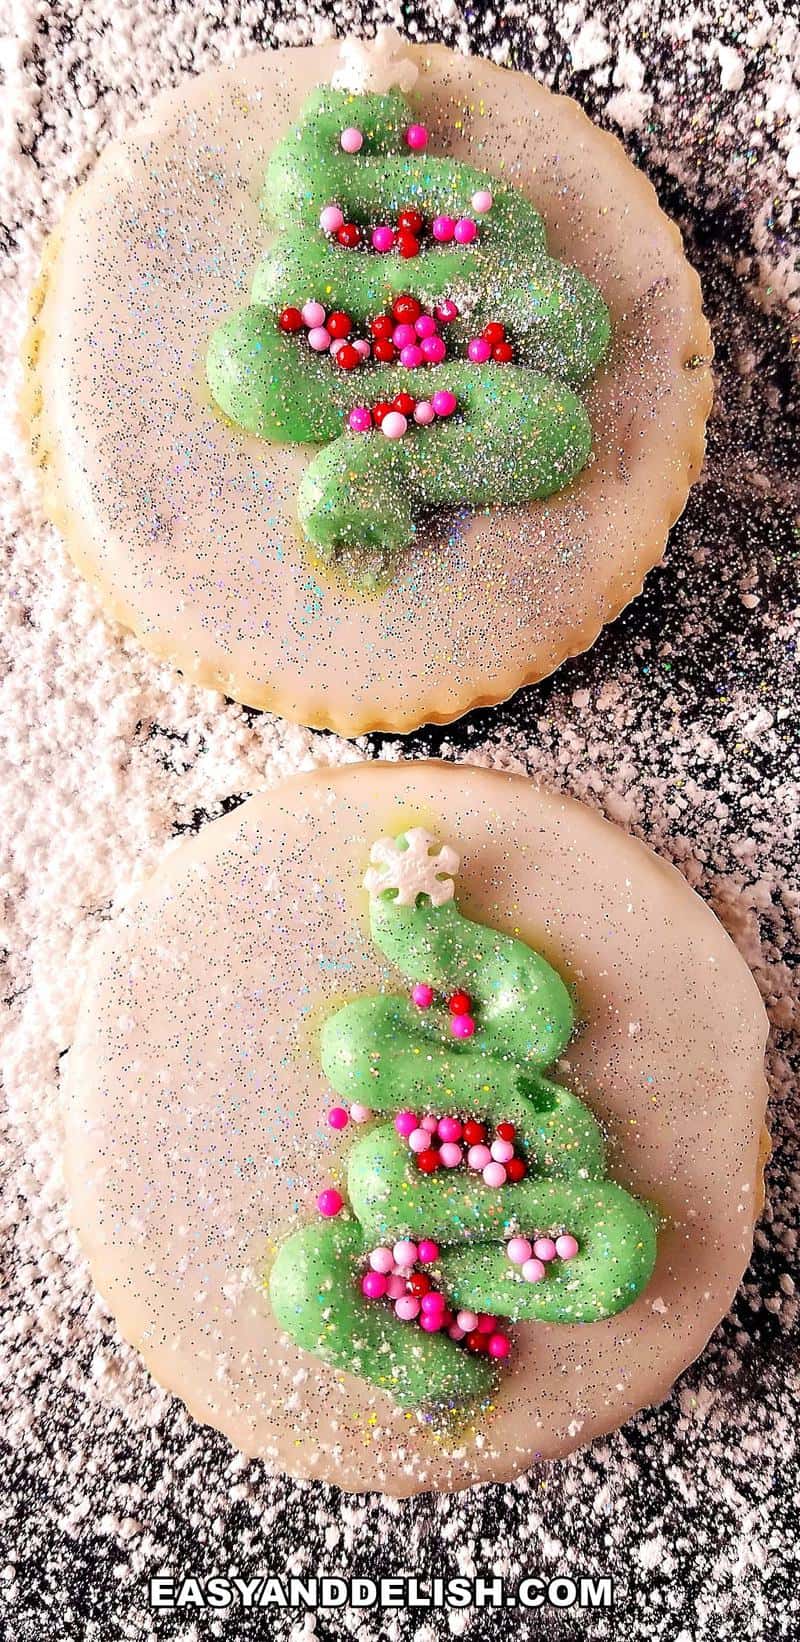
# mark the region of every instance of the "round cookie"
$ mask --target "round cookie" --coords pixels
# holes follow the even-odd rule
[[[755,984],[723,929],[675,871],[583,805],[496,772],[425,762],[361,765],[304,775],[250,801],[173,852],[94,951],[66,1074],[66,1168],[73,1218],[100,1290],[157,1379],[245,1451],[294,1474],[400,1495],[516,1476],[536,1459],[561,1456],[664,1395],[725,1312],[746,1265],[761,1194],[766,1018]],[[453,1323],[428,1331],[366,1277],[386,1240],[401,1271],[413,1241],[416,1272],[451,1305]],[[467,1147],[466,1122],[484,1120],[506,1181],[485,1178],[486,1159],[439,1160],[429,1173],[401,1113],[461,1122],[430,1143]],[[465,1309],[505,1342],[491,1358],[456,1321]]]
[[[259,202],[271,157],[318,86],[330,83],[338,62],[335,44],[259,55],[202,76],[159,98],[144,121],[125,140],[109,144],[49,244],[31,333],[26,407],[43,476],[45,505],[109,610],[156,653],[237,699],[348,734],[447,721],[477,704],[498,701],[584,648],[641,587],[700,467],[711,393],[710,344],[696,276],[684,258],[679,234],[615,139],[593,126],[575,104],[523,76],[434,47],[404,45],[398,77],[438,163],[458,162],[496,179],[498,199],[531,201],[542,218],[548,254],[563,272],[527,293],[497,288],[499,306],[509,299],[509,337],[530,322],[533,300],[550,303],[541,330],[582,379],[554,397],[551,371],[563,368],[545,349],[542,385],[527,383],[516,409],[510,384],[524,381],[520,363],[469,366],[459,357],[452,382],[465,401],[449,426],[416,427],[392,448],[377,430],[361,437],[359,462],[389,470],[404,540],[409,496],[413,542],[396,554],[388,581],[368,594],[312,555],[304,529],[321,550],[330,545],[328,502],[347,495],[347,466],[335,465],[339,439],[321,449],[274,443],[244,430],[241,397],[225,401],[240,420],[231,422],[216,406],[205,376],[221,391],[209,341],[254,295],[263,307],[272,301],[266,227]],[[564,431],[536,457],[529,440],[560,417]],[[334,409],[343,416],[342,373],[326,355]],[[495,421],[480,382],[502,380],[502,406]],[[375,266],[407,269],[413,289],[414,260],[374,256]],[[602,308],[575,306],[575,292],[598,288]],[[578,317],[578,355],[557,320]],[[450,252],[460,301],[467,245],[463,253]],[[416,485],[412,448],[443,453],[435,462],[419,461]],[[610,317],[610,348],[596,326],[606,308]],[[385,372],[396,394],[398,366]]]

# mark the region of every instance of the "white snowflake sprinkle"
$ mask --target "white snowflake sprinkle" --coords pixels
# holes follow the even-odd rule
[[[371,866],[365,872],[364,885],[373,900],[387,890],[396,890],[396,904],[410,906],[415,905],[419,894],[426,894],[434,907],[450,900],[454,894],[453,874],[459,869],[460,857],[448,844],[438,847],[438,840],[423,828],[411,828],[398,839],[384,837],[374,842],[370,855]],[[431,848],[437,849],[437,853],[431,854]]]

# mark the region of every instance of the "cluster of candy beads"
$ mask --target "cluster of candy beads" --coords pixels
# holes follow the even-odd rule
[[[458,990],[439,1000],[435,990],[430,984],[420,982],[415,984],[411,990],[411,999],[415,1006],[422,1010],[427,1010],[438,1001],[445,1002],[450,1018],[450,1029],[452,1036],[458,1039],[467,1039],[473,1037],[476,1030],[475,1007],[472,999],[468,993],[462,990]]]
[[[430,399],[415,399],[413,395],[402,391],[391,401],[379,401],[371,406],[361,405],[353,407],[348,414],[347,423],[350,430],[357,433],[366,433],[377,427],[390,441],[402,438],[413,424],[419,427],[427,427],[438,418],[451,417],[458,407],[456,396],[448,390],[440,389],[435,392]]]
[[[329,1126],[337,1130],[343,1130],[351,1120],[357,1124],[365,1123],[372,1116],[371,1109],[360,1103],[351,1103],[350,1107],[334,1106],[328,1110],[327,1119]]]
[[[481,1175],[486,1186],[496,1189],[508,1183],[517,1183],[525,1177],[527,1170],[525,1159],[515,1151],[515,1126],[506,1120],[498,1123],[491,1138],[487,1124],[474,1119],[463,1119],[455,1114],[437,1118],[429,1114],[420,1118],[412,1111],[401,1111],[395,1118],[395,1129],[406,1140],[418,1167],[424,1173],[433,1173],[440,1167],[454,1169],[464,1164],[470,1170]]]
[[[347,250],[369,249],[383,255],[396,251],[404,259],[416,258],[423,249],[423,236],[439,244],[455,243],[463,248],[472,244],[478,239],[478,224],[472,216],[455,217],[442,213],[433,215],[428,221],[418,209],[409,205],[399,210],[394,224],[382,222],[368,229],[348,220],[339,204],[332,202],[323,207],[319,217],[320,229]],[[359,128],[350,126],[341,131],[339,142],[340,150],[349,155],[360,154],[365,138]],[[427,146],[428,134],[424,125],[412,124],[406,130],[406,143],[412,151],[421,152]],[[490,190],[480,189],[473,192],[471,204],[476,215],[484,215],[491,210],[493,199]]]
[[[450,1339],[458,1343],[464,1342],[471,1351],[484,1352],[499,1360],[507,1357],[511,1350],[509,1337],[498,1327],[498,1317],[462,1310],[454,1312],[448,1308],[445,1295],[434,1287],[429,1275],[416,1267],[437,1261],[440,1252],[437,1243],[427,1238],[417,1242],[402,1238],[392,1246],[375,1247],[368,1256],[368,1268],[361,1279],[361,1292],[367,1300],[385,1300],[390,1302],[398,1319],[407,1322],[415,1322],[427,1333],[446,1331]]]
[[[551,1235],[537,1235],[532,1239],[518,1235],[511,1238],[506,1246],[506,1253],[510,1262],[520,1269],[522,1278],[531,1283],[537,1283],[546,1277],[548,1268],[554,1261],[567,1261],[573,1259],[579,1252],[578,1240],[571,1233],[558,1233],[554,1239]]]

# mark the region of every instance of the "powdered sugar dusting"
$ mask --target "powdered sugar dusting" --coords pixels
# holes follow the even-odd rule
[[[676,1642],[791,1634],[793,1592],[784,1572],[790,1540],[781,1481],[796,1463],[791,1335],[796,1329],[797,1126],[791,1095],[798,912],[796,751],[788,736],[798,633],[789,584],[797,549],[796,336],[800,283],[792,224],[800,193],[800,31],[791,16],[757,3],[675,8],[672,22],[658,3],[506,5],[477,17],[447,0],[405,15],[407,29],[534,69],[622,133],[680,219],[703,277],[718,350],[719,391],[706,475],[643,598],[587,655],[515,702],[448,731],[417,735],[404,748],[525,771],[582,797],[656,846],[715,907],[755,974],[771,1016],[774,1155],[753,1264],[730,1316],[667,1404],[553,1471],[452,1499],[339,1501],[332,1489],[269,1479],[152,1385],[91,1289],[66,1227],[60,1184],[58,1058],[68,1044],[84,959],[99,924],[173,837],[291,770],[373,754],[396,757],[398,744],[375,738],[356,747],[257,715],[184,683],[107,625],[41,515],[11,427],[3,429],[3,705],[0,752],[3,859],[4,1073],[10,1117],[4,1148],[3,1228],[12,1251],[0,1342],[3,1431],[9,1454],[0,1512],[8,1528],[0,1585],[12,1635],[87,1637],[222,1635],[223,1619],[182,1615],[171,1630],[146,1610],[144,1580],[162,1568],[320,1570],[494,1573],[612,1573],[627,1635]],[[300,43],[400,16],[338,3],[326,17],[307,7],[274,15],[247,0],[231,21],[187,4],[36,6],[17,7],[18,38],[2,50],[8,94],[0,188],[9,246],[0,294],[3,342],[14,355],[44,235],[95,154],[163,85],[260,44]],[[367,1641],[501,1634],[492,1615],[342,1612],[336,1628]],[[274,1635],[305,1638],[326,1624],[271,1613]],[[542,1615],[541,1635],[572,1635],[576,1618]],[[615,1616],[594,1614],[583,1634],[612,1636]]]

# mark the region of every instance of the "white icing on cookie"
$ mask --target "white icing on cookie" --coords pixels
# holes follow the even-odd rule
[[[414,906],[420,892],[428,895],[433,906],[439,906],[453,898],[455,885],[451,875],[459,871],[460,857],[449,845],[443,845],[432,855],[431,848],[436,848],[439,840],[422,828],[411,828],[403,835],[407,848],[391,837],[380,838],[372,846],[370,860],[374,864],[367,869],[363,882],[372,899],[387,890],[397,890],[396,904]]]
[[[334,89],[360,93],[368,92],[385,93],[396,87],[406,94],[415,86],[420,69],[409,57],[402,54],[407,43],[398,30],[380,26],[373,41],[366,42],[352,37],[343,40],[340,49],[340,63],[330,80]]]

